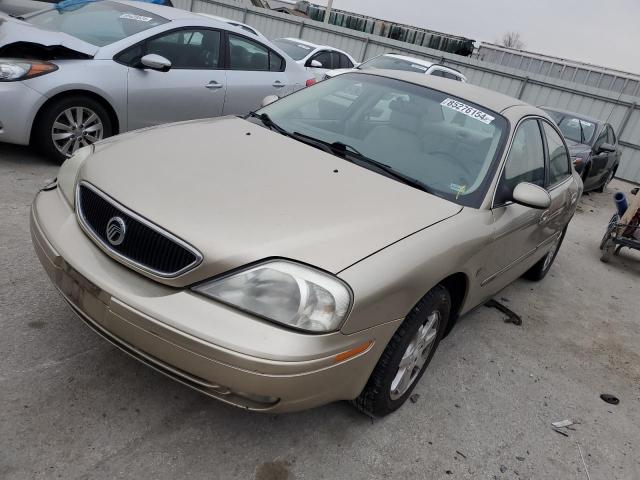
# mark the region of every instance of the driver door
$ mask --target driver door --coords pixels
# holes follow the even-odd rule
[[[119,61],[131,65],[128,72],[128,126],[129,130],[171,122],[218,116],[222,114],[227,86],[225,71],[221,69],[221,31],[202,28],[172,30],[147,40],[126,51],[119,56]],[[163,72],[140,68],[139,58],[147,54],[156,54],[171,60],[172,66],[169,71]]]
[[[486,263],[481,272],[481,285],[485,291],[486,296],[491,296],[519,277],[532,266],[535,251],[544,240],[545,232],[545,220],[543,216],[544,211],[512,202],[513,191],[520,182],[528,182],[544,187],[546,175],[545,166],[545,148],[539,119],[529,118],[521,122],[515,134],[496,193],[492,210],[494,233]]]

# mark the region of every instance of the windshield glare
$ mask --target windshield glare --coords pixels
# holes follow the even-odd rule
[[[273,42],[282,50],[293,59],[297,61],[302,59],[309,55],[313,49],[312,47],[296,42],[284,39],[278,39]]]
[[[359,68],[360,70],[373,69],[386,69],[408,71],[418,73],[426,73],[428,69],[426,66],[403,59],[395,57],[383,55],[372,59],[362,64]]]
[[[591,144],[595,135],[597,128],[596,124],[573,115],[554,111],[546,110],[546,111],[556,123],[565,137],[566,138],[575,142],[585,144]]]
[[[28,22],[46,30],[63,32],[99,47],[113,43],[140,32],[168,22],[168,20],[144,10],[106,0],[106,1],[84,3],[58,9],[54,8],[34,15],[28,18]]]
[[[262,109],[259,113],[267,113],[273,122],[290,132],[300,133],[327,143],[341,142],[350,146],[362,154],[422,183],[433,193],[464,205],[478,206],[483,199],[507,131],[507,122],[503,117],[471,102],[435,90],[394,79],[362,74],[346,74],[322,82],[283,99]]]

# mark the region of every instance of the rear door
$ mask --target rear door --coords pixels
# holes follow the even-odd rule
[[[588,185],[596,185],[600,183],[603,177],[607,172],[607,167],[611,154],[604,152],[598,153],[600,146],[608,141],[607,136],[607,126],[603,125],[601,130],[599,133],[593,148],[593,153],[591,161],[591,168],[589,174]]]
[[[272,95],[283,96],[293,91],[294,85],[285,72],[286,66],[285,60],[277,53],[258,41],[228,31],[228,38],[226,51],[227,61],[227,93],[224,111],[224,115],[245,114],[259,108],[264,97]]]
[[[200,28],[186,28],[167,32],[151,38],[127,50],[118,56],[116,60],[130,66],[128,74],[128,130],[170,122],[218,116],[222,114],[225,100],[226,84],[226,72],[221,68],[222,32],[214,29]],[[156,54],[171,60],[172,66],[168,72],[162,72],[141,68],[140,58],[147,54]]]
[[[570,220],[573,213],[573,205],[578,201],[579,185],[573,177],[568,150],[560,134],[550,123],[542,120],[547,156],[547,189],[551,196],[551,206],[543,212],[540,221],[540,226],[542,230],[543,242],[539,248],[544,248],[547,244],[551,244],[561,233]]]

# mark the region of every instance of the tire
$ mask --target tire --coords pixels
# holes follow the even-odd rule
[[[112,135],[114,131],[110,117],[106,109],[97,101],[89,97],[81,95],[71,95],[54,100],[40,115],[34,127],[33,138],[33,145],[41,150],[43,154],[60,164],[65,161],[76,149]],[[54,134],[58,136],[57,144],[53,137]],[[71,112],[71,119],[64,113]],[[78,124],[79,112],[82,122]],[[81,123],[90,121],[86,125]]]
[[[449,292],[443,286],[439,285],[428,292],[409,313],[387,345],[362,392],[352,403],[359,410],[370,417],[381,417],[391,413],[403,405],[426,370],[446,330],[451,310],[451,300]],[[402,371],[409,372],[406,383],[398,382],[395,393],[392,389],[397,377],[402,378],[400,363],[405,358],[410,366]],[[415,357],[422,365],[415,365],[409,360]],[[428,326],[435,323],[435,332]],[[431,342],[425,339],[433,334]]]
[[[616,247],[614,241],[611,239],[607,239],[609,240],[605,241],[601,249],[602,249],[602,253],[600,259],[603,263],[607,263],[610,261]]]
[[[559,251],[567,231],[567,227],[566,226],[550,251],[523,275],[526,278],[533,281],[540,281],[545,278],[545,277],[551,268]]]

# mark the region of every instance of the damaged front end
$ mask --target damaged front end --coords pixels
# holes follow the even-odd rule
[[[31,60],[43,60],[41,61],[54,60],[85,59],[91,59],[93,56],[67,47],[62,45],[44,45],[36,43],[24,41],[18,41],[0,47],[0,58],[20,59]]]

